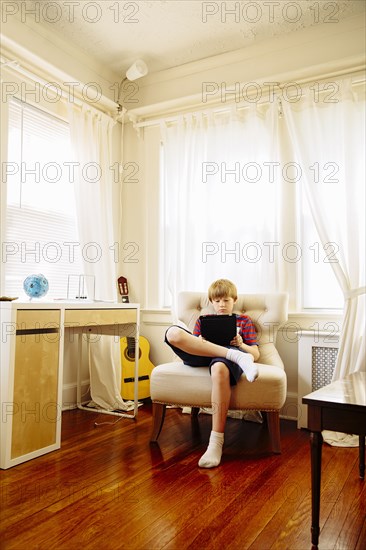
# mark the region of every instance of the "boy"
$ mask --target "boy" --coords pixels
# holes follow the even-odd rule
[[[259,359],[259,352],[256,339],[256,331],[250,318],[244,315],[237,315],[237,323],[238,333],[230,343],[229,348],[206,341],[201,337],[200,318],[196,323],[193,334],[181,327],[173,325],[166,332],[165,341],[182,360],[186,364],[193,367],[202,366],[209,366],[212,382],[212,389],[211,400],[213,408],[212,427],[208,448],[197,464],[204,468],[212,468],[220,464],[224,439],[224,431],[231,393],[231,386],[236,385],[243,372],[249,382],[253,382],[258,376],[258,371],[254,362]],[[217,315],[231,314],[237,299],[237,288],[230,280],[220,279],[211,284],[208,291],[208,297]]]

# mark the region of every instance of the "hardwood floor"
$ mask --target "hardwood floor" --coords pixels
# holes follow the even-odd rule
[[[201,414],[196,422],[179,410],[169,408],[158,445],[149,445],[151,425],[151,410],[148,404],[140,409],[137,420],[119,419],[117,423],[97,426],[93,423],[114,422],[115,417],[76,410],[63,413],[62,449],[0,473],[1,483],[1,550],[65,549],[142,550],[168,549],[181,550],[242,549],[258,550],[277,549],[310,550],[310,523],[311,507],[309,435],[290,421],[281,421],[282,455],[269,454],[266,426],[228,419],[223,460],[219,468],[204,470],[197,467],[198,459],[205,450],[210,430],[211,417]],[[320,550],[360,550],[366,548],[366,487],[358,476],[358,448],[334,448],[324,444],[323,453]]]

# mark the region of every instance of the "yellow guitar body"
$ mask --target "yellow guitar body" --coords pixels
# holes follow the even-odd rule
[[[121,359],[122,372],[121,383],[121,394],[123,399],[128,400],[134,400],[134,379],[135,357],[135,338],[123,337],[120,339]],[[144,399],[150,397],[150,376],[154,366],[149,359],[150,345],[146,337],[140,336],[139,341],[139,359],[138,392],[138,399]]]

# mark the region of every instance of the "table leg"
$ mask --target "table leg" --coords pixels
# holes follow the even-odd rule
[[[312,499],[312,523],[311,527],[312,541],[312,545],[317,548],[319,539],[320,527],[319,529],[320,506],[321,469],[322,449],[323,438],[321,432],[311,432],[310,436],[311,458],[311,477]]]
[[[361,479],[364,479],[365,469],[365,435],[359,435],[359,475]]]
[[[78,353],[77,374],[77,408],[81,408],[82,403],[81,390],[81,379],[82,357],[82,335],[80,332],[78,335]]]

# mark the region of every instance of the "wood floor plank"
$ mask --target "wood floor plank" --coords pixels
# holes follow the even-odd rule
[[[219,507],[220,512],[215,519],[214,525],[211,524],[209,529],[197,536],[193,547],[210,547],[215,543],[219,547],[223,545],[244,548],[248,547],[250,542],[262,528],[262,525],[268,523],[268,514],[274,514],[276,509],[287,492],[292,492],[291,481],[288,483],[288,476],[291,469],[291,460],[288,455],[285,463],[281,456],[272,456],[264,460],[256,458],[251,462],[244,462],[244,469],[240,466],[242,472],[238,471],[234,474],[236,480],[243,472],[245,476],[239,487],[237,482],[233,485],[234,489],[230,495],[232,500],[223,497]],[[293,446],[291,451],[293,455],[293,466],[294,470],[302,453],[297,446]],[[246,465],[252,464],[252,476],[250,476]],[[246,512],[248,516],[244,526],[241,518]],[[207,522],[211,519],[214,512],[210,512]],[[184,542],[184,532],[182,534],[180,543]],[[179,547],[179,539],[174,546]],[[198,524],[202,518],[198,517]],[[303,435],[304,441],[307,436]],[[263,509],[267,506],[267,510]]]
[[[324,546],[319,545],[319,548],[334,548],[335,543],[328,540],[326,536],[323,536],[323,528],[324,524],[328,519],[336,504],[338,494],[342,489],[350,473],[350,458],[351,460],[351,470],[356,457],[354,449],[343,449],[324,447],[323,451],[324,459],[322,463],[321,504],[320,511],[320,527],[322,535],[319,539]],[[273,545],[273,549],[279,550],[297,548],[304,548],[309,539],[310,527],[310,522],[307,523],[307,528],[301,529],[305,522],[311,515],[311,491],[309,490],[303,499],[299,499],[292,515],[290,515],[277,542]],[[332,535],[339,534],[341,526],[337,523],[333,523]],[[310,467],[307,472],[310,476]]]
[[[361,528],[357,542],[355,548],[355,550],[364,550],[364,549],[366,545],[366,514],[364,513],[363,512],[361,520],[362,524],[361,523]],[[366,496],[365,499],[366,501]]]
[[[267,550],[271,548],[298,550],[310,549],[310,457],[308,432],[297,429],[294,422],[281,421],[282,455],[270,453],[267,426],[230,419],[227,424],[223,459],[220,467],[210,470],[198,469],[197,462],[206,448],[211,426],[211,417],[202,415],[195,421],[177,409],[169,409],[158,444],[150,445],[149,440],[152,423],[150,405],[143,405],[137,420],[122,419],[116,423],[96,427],[95,423],[114,422],[114,417],[76,410],[63,413],[62,449],[0,473],[1,505],[1,550],[72,550],[80,548],[111,550],[126,548],[130,550],[197,550],[234,549]],[[365,531],[365,485],[357,476],[357,449],[332,450],[325,445],[323,465],[320,550],[363,550]]]
[[[268,467],[259,472],[257,467],[252,482],[242,491],[238,490],[234,500],[223,509],[221,518],[217,526],[216,543],[223,548],[226,539],[231,542],[225,544],[230,548],[248,548],[266,526],[270,519],[286,498],[288,492],[292,492],[292,486],[290,459],[286,465],[279,459],[277,463],[273,462]],[[201,534],[197,541],[197,547],[206,547],[207,541],[202,539],[207,534]],[[299,458],[294,453],[293,464],[297,463]],[[243,515],[246,520],[243,522]]]
[[[364,481],[360,480],[358,476],[358,460],[354,460],[353,468],[348,470],[348,475],[345,473],[345,482],[340,493],[336,494],[336,488],[333,489],[333,505],[326,521],[321,531],[321,537],[323,548],[330,546],[336,548],[352,548],[356,547],[363,524],[366,520],[366,491]],[[366,548],[366,538],[364,542]]]

